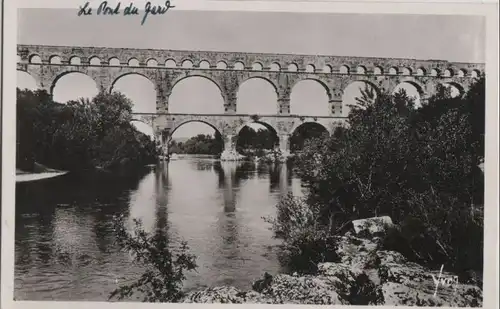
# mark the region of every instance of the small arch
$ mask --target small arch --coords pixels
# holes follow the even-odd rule
[[[193,66],[193,64],[191,60],[187,59],[183,61],[181,66],[183,67],[181,68],[192,68]]]
[[[244,65],[241,61],[239,61],[235,63],[233,67],[236,70],[244,70],[245,66]]]
[[[29,62],[32,63],[37,64],[41,64],[42,62],[41,57],[38,55],[33,55],[29,58]]]
[[[99,58],[96,56],[92,57],[91,57],[89,61],[89,64],[92,65],[101,65],[101,61],[100,58]]]
[[[70,64],[73,65],[81,65],[81,58],[77,56],[74,56],[70,58]]]
[[[460,69],[458,72],[458,77],[465,77],[467,74],[467,70],[463,69]]]
[[[398,73],[398,69],[395,67],[391,67],[389,70],[389,75],[397,75]]]
[[[227,63],[223,61],[219,61],[218,63],[217,61],[216,68],[219,69],[227,69]]]
[[[355,73],[360,74],[365,74],[366,72],[366,68],[363,66],[358,66],[357,68],[357,72]]]
[[[271,64],[270,67],[270,71],[279,71],[281,70],[281,66],[277,63],[275,62]]]
[[[172,59],[169,59],[165,61],[165,67],[170,68],[176,68],[177,66],[176,61]]]
[[[344,65],[340,67],[339,72],[341,74],[349,74],[350,72],[350,68],[346,65]]]
[[[322,70],[323,73],[331,73],[332,71],[332,67],[329,65],[325,65]]]
[[[55,55],[50,57],[49,62],[51,64],[59,64],[63,63],[61,61],[61,57],[57,56],[59,55]]]
[[[402,75],[409,76],[413,75],[412,74],[412,69],[408,67],[404,67],[402,70]]]
[[[421,67],[417,69],[416,74],[418,76],[422,76],[426,75],[426,70],[423,68]]]
[[[439,70],[437,69],[432,69],[430,73],[431,76],[435,77],[439,75]]]
[[[474,78],[478,78],[480,77],[480,73],[479,70],[474,69],[474,70],[471,71],[471,77]]]
[[[298,71],[298,67],[295,63],[291,63],[291,65],[290,63],[287,69],[290,72],[296,72]]]
[[[373,72],[374,75],[382,75],[383,73],[383,69],[381,67],[377,66],[375,66]]]
[[[447,69],[443,72],[443,76],[446,77],[452,77],[453,75],[453,71],[451,69]]]
[[[158,61],[155,59],[152,58],[150,59],[146,62],[146,66],[149,67],[157,67],[158,65]]]
[[[204,60],[200,61],[200,62],[198,66],[201,69],[209,69],[210,67],[210,63],[208,61]]]
[[[257,71],[261,71],[263,68],[262,64],[258,62],[254,62],[256,63],[253,63],[252,68],[252,70]]]
[[[135,58],[131,58],[128,62],[128,66],[135,67],[139,67],[140,65],[139,60]]]
[[[20,55],[17,55],[17,63],[21,63],[22,61],[22,59]]]
[[[305,69],[306,72],[310,73],[314,73],[315,71],[315,66],[311,64],[308,64]]]
[[[112,66],[120,66],[121,64],[119,59],[115,57],[114,57],[110,59],[109,60],[109,65]]]

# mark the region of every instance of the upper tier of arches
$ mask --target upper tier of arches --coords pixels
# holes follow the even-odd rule
[[[204,52],[107,48],[100,48],[40,46],[18,45],[18,63],[87,66],[120,66],[158,68],[177,68],[207,70],[233,70],[297,72],[313,74],[375,75],[425,76],[438,77],[470,77],[474,78],[480,76],[484,70],[484,64],[454,63],[445,61],[384,58],[370,58],[277,54],[228,53],[224,52]]]

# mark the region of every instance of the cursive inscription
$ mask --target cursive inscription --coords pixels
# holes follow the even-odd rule
[[[108,15],[106,16],[119,15],[128,16],[135,15],[139,15],[139,9],[132,3],[122,9],[122,5],[120,1],[115,5],[111,5],[106,1],[104,1],[99,4],[96,11],[95,10],[96,15]],[[143,17],[141,21],[141,25],[145,25],[144,24],[149,15],[161,15],[165,14],[168,10],[176,7],[171,4],[170,0],[166,0],[164,5],[153,5],[148,1],[145,5],[143,12]],[[82,7],[81,5],[78,12],[78,16],[84,16],[93,15],[93,9],[87,1]]]
[[[454,286],[455,292],[456,290],[456,286],[458,283],[458,276],[450,276],[444,277],[442,274],[442,270],[443,272],[444,265],[442,265],[440,271],[438,278],[436,278],[433,274],[432,276],[435,286],[434,298],[435,296],[436,298],[437,291],[440,284],[445,287],[447,287]]]

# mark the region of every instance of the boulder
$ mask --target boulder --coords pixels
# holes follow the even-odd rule
[[[254,291],[241,291],[233,287],[217,287],[191,293],[185,297],[184,302],[209,303],[239,303],[341,305],[396,305],[482,307],[482,290],[476,285],[458,281],[458,277],[441,269],[432,270],[407,260],[402,254],[393,251],[381,250],[379,238],[367,239],[347,234],[331,238],[339,260],[335,262],[318,263],[318,271],[315,275],[281,274],[273,276],[266,273],[262,279],[256,281],[253,286]],[[436,290],[436,283],[440,284]]]
[[[356,234],[360,234],[362,232],[367,232],[371,235],[378,233],[383,233],[386,229],[387,226],[392,226],[393,224],[391,218],[388,216],[383,216],[381,217],[375,217],[363,219],[355,220],[352,221],[353,226]]]

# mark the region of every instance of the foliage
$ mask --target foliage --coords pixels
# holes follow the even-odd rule
[[[134,218],[134,230],[132,235],[126,231],[123,217],[118,217],[113,221],[118,244],[126,251],[132,254],[135,262],[145,265],[147,269],[136,281],[130,284],[119,287],[110,294],[109,299],[115,298],[122,299],[132,296],[135,292],[139,292],[144,295],[143,302],[178,302],[184,295],[182,288],[182,283],[185,278],[185,272],[193,270],[197,267],[194,256],[188,253],[188,246],[184,241],[176,254],[174,253],[166,234],[160,228],[152,235],[145,232],[140,221]]]
[[[236,146],[237,151],[245,155],[251,155],[262,156],[264,152],[262,151],[265,149],[273,149],[277,145],[279,141],[276,133],[270,130],[260,128],[256,130],[248,126],[244,126],[239,132],[237,141]]]
[[[290,192],[278,202],[277,209],[277,218],[265,218],[266,221],[272,224],[272,228],[275,235],[283,240],[282,251],[279,257],[282,264],[287,267],[293,272],[304,273],[313,273],[317,271],[317,264],[321,262],[337,260],[335,250],[324,229],[320,228],[319,223],[318,212],[307,205],[303,199],[294,197]]]
[[[201,154],[216,155],[221,153],[224,146],[222,138],[220,134],[216,131],[215,137],[209,135],[199,134],[191,138],[184,142],[180,142],[172,141],[169,147],[171,153],[191,154]]]
[[[341,226],[356,219],[387,215],[405,231],[399,236],[405,241],[395,242],[394,250],[405,248],[416,261],[432,265],[446,264],[450,270],[482,269],[482,223],[484,175],[478,166],[484,158],[484,116],[480,115],[484,108],[484,80],[479,80],[464,96],[453,98],[443,89],[419,109],[415,108],[414,101],[405,94],[404,90],[392,95],[380,94],[375,98],[367,92],[352,109],[349,118],[349,128],[338,130],[332,137],[325,139],[318,138],[308,142],[298,157],[298,173],[306,190],[306,204],[314,213],[319,223],[315,228],[319,235],[334,235]],[[292,218],[278,215],[275,221],[275,230],[294,235],[307,231],[310,227],[299,226],[292,232],[279,228],[287,225]],[[294,206],[288,205],[291,211],[295,210]]]
[[[328,135],[328,131],[322,126],[316,123],[306,123],[306,124],[299,126],[293,133],[290,137],[290,150],[293,152],[303,149],[305,144],[311,139],[320,138],[324,138]]]
[[[111,169],[127,165],[139,165],[154,162],[157,152],[155,143],[146,136],[136,130],[131,123],[132,102],[120,93],[100,93],[91,100],[82,99],[61,104],[53,101],[48,93],[42,90],[33,91],[17,89],[17,117],[18,121],[17,136],[17,166],[22,169],[31,170],[35,161],[54,168],[73,171],[97,168]]]

